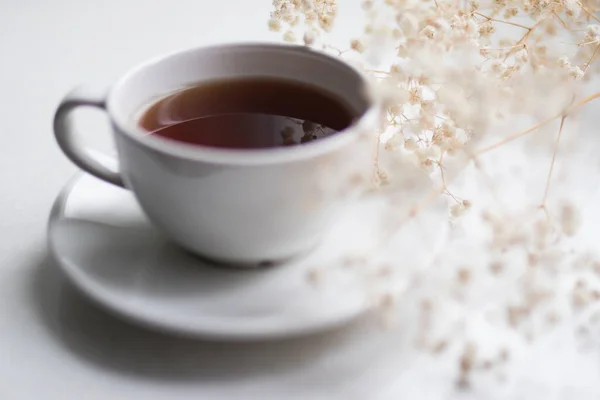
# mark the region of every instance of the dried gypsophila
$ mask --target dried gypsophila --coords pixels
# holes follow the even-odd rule
[[[323,33],[332,31],[334,21],[337,13],[337,4],[336,0],[273,0],[273,10],[268,24],[269,30],[277,32],[284,31],[283,39],[287,42],[296,42],[301,39],[303,43],[308,46],[315,45],[319,36]],[[299,30],[301,34],[296,33]]]
[[[566,117],[570,116],[573,105],[583,104],[592,98],[578,100],[578,83],[587,79],[598,70],[600,20],[596,17],[594,4],[569,0],[525,2],[495,1],[490,9],[473,0],[465,4],[447,1],[411,2],[366,0],[363,4],[368,20],[362,37],[348,38],[348,49],[337,50],[336,54],[359,54],[372,64],[364,69],[380,83],[371,86],[371,95],[385,105],[388,125],[383,140],[379,163],[384,165],[376,176],[387,196],[393,197],[417,185],[405,174],[394,174],[409,163],[420,168],[426,174],[417,179],[438,179],[441,193],[450,195],[450,213],[456,220],[479,201],[462,199],[447,190],[453,178],[484,154],[530,133],[554,120],[562,118],[557,143]],[[573,309],[580,309],[596,300],[596,292],[576,283],[572,294],[552,290],[557,263],[563,260],[564,252],[557,250],[562,236],[575,236],[581,223],[577,208],[568,202],[550,213],[545,194],[529,230],[522,228],[523,215],[485,214],[481,221],[490,228],[492,241],[484,247],[490,259],[484,269],[497,278],[505,276],[512,265],[515,274],[537,268],[548,273],[539,283],[528,278],[513,298],[498,297],[497,303],[506,310],[506,324],[530,339],[538,333],[531,325],[523,328],[522,323],[534,315],[534,310],[555,300],[569,299]],[[275,1],[270,29],[283,31],[286,41],[302,41],[311,46],[333,27],[336,11],[335,2],[314,1]],[[459,358],[458,386],[466,387],[477,362],[476,345],[468,342]],[[477,286],[473,271],[462,266],[458,273],[459,285],[450,285],[449,298],[467,300],[466,291]],[[532,116],[542,122],[507,137],[506,131],[491,129],[519,115]],[[553,309],[541,311],[544,321],[554,323],[566,317]],[[506,253],[517,247],[527,248],[519,262],[508,263]],[[566,52],[553,46],[560,34],[569,36],[573,44]],[[394,55],[388,65],[373,65],[386,50]],[[451,347],[445,339],[429,346],[435,352]],[[385,25],[377,14],[393,16],[392,21]],[[296,33],[294,29],[302,28],[301,19],[308,25],[304,33]],[[570,272],[574,264],[566,261],[562,267]],[[589,261],[584,271],[597,263]],[[508,28],[514,35],[504,35]]]

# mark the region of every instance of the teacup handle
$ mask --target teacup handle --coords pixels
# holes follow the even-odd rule
[[[77,166],[87,172],[101,179],[118,186],[125,187],[119,170],[103,160],[89,148],[77,143],[76,135],[80,135],[71,122],[70,114],[79,107],[94,107],[102,110],[106,112],[106,90],[99,91],[85,86],[74,89],[65,96],[58,107],[55,113],[53,126],[56,140],[59,146],[66,156]]]

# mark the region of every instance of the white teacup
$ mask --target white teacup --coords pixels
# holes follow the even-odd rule
[[[271,44],[233,44],[192,49],[167,55],[145,63],[131,70],[109,89],[98,92],[85,87],[76,89],[63,99],[55,114],[54,133],[62,151],[80,168],[99,178],[132,191],[153,224],[178,244],[195,253],[220,262],[240,264],[252,264],[281,261],[309,250],[318,243],[344,201],[344,192],[334,189],[331,178],[337,174],[336,168],[352,157],[352,167],[363,172],[370,167],[371,155],[367,146],[356,146],[367,132],[374,132],[379,114],[363,93],[365,82],[361,74],[340,60],[303,47]],[[144,109],[166,95],[187,86],[216,79],[252,76],[289,79],[314,85],[344,100],[359,117],[356,124],[332,136],[297,146],[262,149],[227,149],[189,145],[148,134],[139,127],[138,120]],[[97,107],[106,111],[111,119],[118,156],[118,163],[109,163],[77,143],[77,133],[68,121],[72,111],[81,106]]]

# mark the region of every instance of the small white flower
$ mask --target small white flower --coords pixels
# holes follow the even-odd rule
[[[469,19],[466,23],[465,28],[465,32],[471,36],[472,35],[477,35],[477,33],[479,33],[478,25],[477,24],[473,19]]]
[[[600,25],[595,24],[593,25],[588,25],[586,29],[586,33],[585,38],[587,42],[592,42],[599,41],[600,39]]]
[[[303,37],[303,41],[305,45],[309,46],[313,44],[314,44],[315,40],[316,40],[316,36],[314,32],[309,30],[310,31],[305,32],[304,36]]]
[[[398,15],[397,21],[398,25],[403,32],[407,36],[414,34],[419,28],[419,20],[414,13],[404,13]]]
[[[286,31],[283,37],[284,41],[292,43],[296,42],[296,37],[293,31],[289,30],[287,31]]]
[[[388,172],[381,169],[380,169],[377,174],[379,181],[380,184],[384,185],[389,184],[390,176]]]
[[[353,39],[351,42],[351,48],[359,53],[363,53],[365,51],[365,47],[363,43],[359,40],[357,39]]]
[[[479,30],[478,30],[480,35],[486,37],[484,36],[489,36],[495,32],[495,27],[491,22],[487,22],[479,26]]]
[[[584,72],[580,67],[576,66],[574,67],[569,68],[569,75],[572,77],[577,81],[582,79],[585,73]]]
[[[465,214],[466,209],[463,203],[456,203],[450,207],[450,211],[451,215],[454,218],[458,218]]]
[[[279,20],[273,18],[268,21],[268,26],[271,31],[278,32],[281,30],[281,24]]]
[[[422,35],[430,39],[432,39],[434,36],[436,32],[436,30],[433,26],[429,25],[428,25],[421,31],[421,35]]]
[[[513,7],[505,9],[504,18],[508,19],[517,15],[519,12],[518,8],[514,7]]]
[[[452,28],[461,30],[465,28],[467,24],[467,23],[464,17],[460,15],[455,15],[452,17],[452,21],[451,26]]]
[[[570,68],[571,66],[571,64],[568,57],[564,55],[560,57],[559,58],[558,60],[561,67],[566,68]]]
[[[404,140],[404,146],[406,150],[413,151],[417,149],[418,149],[418,145],[415,139],[411,137],[408,138]]]
[[[581,218],[577,209],[572,205],[567,203],[563,205],[560,211],[560,222],[563,232],[568,236],[574,236],[578,231],[581,225]]]
[[[400,65],[396,64],[392,64],[389,70],[390,74],[395,78],[400,79],[405,79],[406,77],[406,75],[404,71]]]
[[[421,165],[423,168],[427,173],[431,173],[434,171],[435,167],[435,166],[432,160],[428,159],[421,163]]]
[[[549,3],[547,0],[538,0],[534,7],[535,7],[536,11],[540,12],[544,10],[548,7]],[[567,13],[569,12],[567,8]],[[572,15],[574,14],[570,14],[568,15]]]
[[[515,53],[514,58],[515,56],[515,61],[520,64],[524,64],[527,63],[528,59],[528,51],[524,48]]]
[[[409,52],[407,47],[405,45],[401,44],[397,47],[397,56],[402,58],[406,58],[409,56]]]
[[[444,121],[441,126],[442,131],[446,137],[454,137],[456,134],[456,126],[452,123],[448,121]]]
[[[563,0],[563,4],[565,8],[566,11],[565,11],[567,15],[577,18],[580,15],[581,11],[581,7],[578,1],[576,0]]]

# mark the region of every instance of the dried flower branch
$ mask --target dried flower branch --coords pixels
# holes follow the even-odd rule
[[[452,221],[462,218],[482,225],[485,231],[469,236],[468,252],[457,245],[445,254],[444,269],[433,267],[414,274],[425,284],[414,288],[416,298],[435,286],[435,297],[445,299],[444,304],[462,309],[462,326],[471,324],[474,306],[483,304],[505,316],[495,326],[519,332],[528,342],[560,323],[571,323],[600,300],[600,264],[586,252],[575,252],[569,238],[576,236],[581,224],[580,209],[556,190],[551,190],[551,182],[564,174],[561,146],[592,145],[575,140],[578,134],[566,126],[583,106],[600,97],[600,92],[583,97],[583,83],[600,70],[600,19],[595,14],[600,6],[592,1],[498,0],[482,6],[478,0],[459,2],[447,0],[422,1],[365,0],[361,3],[367,19],[363,34],[347,39],[348,50],[339,50],[324,41],[333,28],[337,13],[336,0],[274,0],[269,29],[283,32],[284,41],[294,41],[300,36],[305,44],[344,57],[361,60],[365,73],[373,79],[368,93],[382,103],[387,124],[381,132],[372,132],[382,142],[377,154],[375,179],[382,194],[390,198],[398,228],[422,211],[440,194],[447,194]],[[498,180],[483,172],[482,159],[518,146],[523,151],[510,153],[500,163],[525,155],[532,168],[534,158],[527,153],[532,149],[548,149],[549,166],[537,158],[535,164],[544,164],[545,181],[532,207],[525,201],[521,206],[485,202],[485,197],[462,199],[452,186],[457,178],[473,171],[469,178],[498,200],[498,193],[516,193],[516,189],[497,190]],[[470,387],[475,372],[489,371],[508,362],[508,349],[501,346],[501,360],[497,362],[485,357],[470,335],[440,328],[444,323],[415,303],[423,320],[415,326],[427,326],[428,333],[416,332],[433,354],[449,353],[452,348],[458,350],[456,382],[460,388]],[[465,254],[479,257],[479,269],[465,266]],[[482,302],[480,296],[493,290],[498,296],[492,301]],[[433,181],[434,189],[425,191],[419,180]],[[443,339],[430,339],[438,328],[445,331]],[[387,292],[381,303],[388,305],[391,294]],[[573,286],[563,285],[567,276],[574,281]],[[569,40],[576,46],[563,45]]]

